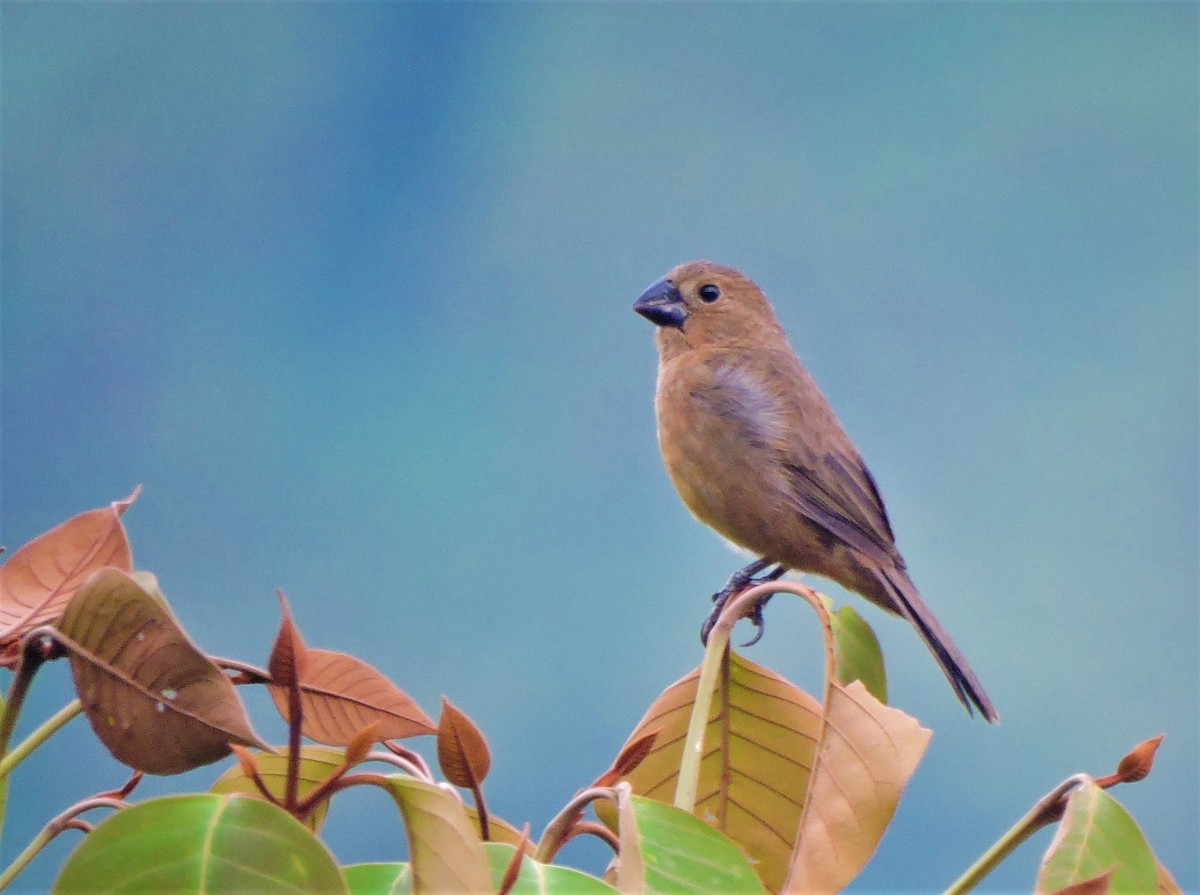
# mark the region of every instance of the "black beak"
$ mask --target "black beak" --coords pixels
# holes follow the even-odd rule
[[[667,279],[658,281],[645,290],[633,305],[633,309],[656,325],[662,327],[673,327],[681,330],[688,315],[682,295],[676,286]]]

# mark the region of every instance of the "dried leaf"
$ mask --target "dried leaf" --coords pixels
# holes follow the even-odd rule
[[[1125,782],[1135,782],[1144,779],[1152,770],[1155,754],[1165,735],[1160,734],[1139,744],[1121,760],[1118,766],[1117,773],[1121,780]]]
[[[599,777],[592,785],[596,787],[602,787],[611,786],[620,779],[632,773],[650,753],[659,734],[659,730],[653,730],[639,736],[627,743],[622,749],[610,768]]]
[[[448,781],[457,786],[474,789],[478,788],[490,770],[490,752],[483,734],[468,716],[443,697],[442,714],[439,721],[437,737],[437,753],[439,765]]]
[[[355,657],[343,653],[306,647],[306,658],[300,683],[304,735],[316,741],[330,745],[348,745],[363,727],[375,720],[382,722],[378,734],[381,740],[435,733],[437,727],[412,699],[373,667]],[[272,683],[268,689],[277,708],[286,719],[286,689]]]
[[[132,568],[131,549],[120,517],[139,495],[139,485],[128,497],[109,506],[79,514],[20,547],[0,567],[0,645],[14,641],[36,626],[57,620],[74,594],[92,573],[103,567],[111,567],[126,571]]]
[[[774,672],[731,651],[728,676],[721,683],[705,733],[695,814],[734,840],[753,861],[766,887],[774,893],[782,886],[793,849],[820,728],[821,706],[816,700]],[[658,734],[646,756],[625,778],[637,793],[668,804],[673,802],[688,724],[696,694],[699,668],[662,692],[633,731],[622,753],[630,752],[638,741],[652,732]],[[612,816],[598,803],[597,814]]]
[[[70,601],[58,626],[64,646],[68,649],[76,689],[95,734],[119,761],[150,774],[174,774],[210,763],[228,755],[230,743],[266,748],[254,733],[232,683],[188,638],[167,609],[122,571],[108,567],[92,575]]]
[[[902,711],[885,706],[858,680],[846,686],[830,681],[818,752],[797,835],[798,846],[783,890],[788,893],[839,892],[856,876],[874,852],[893,815],[902,792],[929,742],[932,733]]]

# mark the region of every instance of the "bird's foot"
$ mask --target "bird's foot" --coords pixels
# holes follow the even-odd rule
[[[721,590],[713,595],[714,608],[703,624],[701,630],[701,640],[705,645],[725,606],[732,597],[751,587],[777,580],[787,571],[782,565],[776,567],[767,574],[758,578],[752,577],[771,565],[770,561],[763,559],[751,564],[735,573]],[[741,646],[748,647],[758,642],[764,634],[764,624],[763,609],[770,598],[769,594],[758,601],[747,616],[756,629],[753,638]]]

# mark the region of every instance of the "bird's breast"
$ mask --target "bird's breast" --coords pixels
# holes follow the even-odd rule
[[[761,550],[762,533],[780,521],[772,517],[785,511],[781,497],[786,487],[779,446],[787,441],[788,420],[783,400],[751,365],[735,357],[714,356],[676,360],[661,366],[656,396],[659,441],[667,469],[685,504],[699,518],[733,542],[752,550]]]

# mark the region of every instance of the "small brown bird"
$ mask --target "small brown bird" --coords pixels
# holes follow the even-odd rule
[[[974,705],[991,722],[999,717],[964,657],[927,606],[907,574],[875,481],[813,379],[799,361],[762,290],[740,271],[704,260],[678,266],[640,295],[633,308],[656,325],[660,358],[656,399],[658,437],[667,470],[689,510],[724,537],[762,558],[736,573],[717,598],[718,607],[766,568],[777,566],[766,578],[776,578],[789,569],[823,575],[909,621],[921,636],[969,712]],[[716,617],[714,612],[701,635],[706,638]]]

